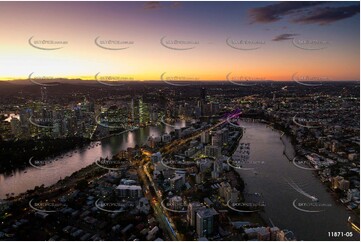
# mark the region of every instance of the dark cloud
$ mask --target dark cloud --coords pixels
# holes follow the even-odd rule
[[[162,8],[162,6],[160,2],[154,1],[148,1],[150,2],[145,2],[143,6],[144,9],[158,9]]]
[[[354,16],[360,12],[360,7],[356,5],[352,5],[354,6],[340,7],[336,8],[332,7],[317,8],[302,16],[298,18],[293,20],[293,22],[297,23],[310,24],[318,24],[322,25],[327,24]]]
[[[280,35],[279,35],[273,38],[272,40],[274,41],[278,41],[289,40],[294,39],[295,36],[298,36],[298,34],[282,34]]]
[[[253,8],[249,10],[249,14],[252,20],[252,23],[269,23],[277,21],[281,19],[285,16],[294,13],[298,10],[316,6],[322,4],[327,3],[325,2],[282,2],[280,3],[272,4],[264,7],[254,8]]]
[[[172,8],[178,8],[182,7],[182,2],[172,2],[171,7]]]
[[[176,9],[182,7],[182,2],[171,2],[170,5],[164,5],[160,2],[156,1],[149,1],[151,2],[146,2],[143,4],[143,8],[146,9],[156,9],[169,8]]]

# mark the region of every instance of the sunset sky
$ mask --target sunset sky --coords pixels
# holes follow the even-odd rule
[[[42,76],[93,79],[95,74],[125,76],[140,80],[159,80],[164,71],[170,76],[190,76],[202,80],[225,80],[227,73],[238,76],[245,76],[270,80],[290,80],[292,75],[297,72],[304,75],[323,76],[331,80],[359,80],[360,72],[360,19],[359,2],[181,2],[13,2],[0,2],[0,27],[2,31],[0,38],[0,80],[26,78],[32,73],[36,76]],[[133,44],[102,46],[113,48],[129,47],[121,50],[111,50],[99,47],[95,44],[97,36],[99,44],[103,40],[129,41]],[[197,44],[181,45],[174,45],[178,50],[167,48],[160,43],[162,38],[165,46],[169,40],[195,41]],[[64,45],[42,45],[31,42],[38,40],[67,41]],[[231,48],[228,43],[234,41],[255,42],[241,46],[250,50]],[[303,45],[304,41],[317,41],[323,43]],[[55,50],[43,50],[52,47],[63,47]],[[180,50],[189,47],[193,49]],[[38,47],[33,47],[29,42]]]

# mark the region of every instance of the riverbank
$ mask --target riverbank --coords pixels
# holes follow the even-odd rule
[[[122,131],[117,133],[113,133],[102,137],[97,137],[99,138],[92,139],[92,141],[99,141],[110,138],[112,137],[121,135],[125,133],[130,132],[141,129],[138,127],[131,129]],[[148,127],[147,125],[146,127]]]
[[[97,176],[102,175],[108,172],[108,170],[104,169],[93,163],[75,172],[71,175],[60,180],[56,183],[52,185],[45,187],[44,185],[35,187],[34,189],[29,190],[14,197],[9,198],[4,201],[12,202],[16,202],[22,200],[28,200],[34,197],[45,196],[47,197],[60,196],[60,194],[66,193],[70,189],[78,184],[79,182],[93,179]]]
[[[293,152],[291,146],[293,147],[297,145],[298,149],[302,151],[302,144],[295,144],[295,137],[289,132],[287,132],[283,129],[275,128],[280,126],[278,125],[267,121],[267,128],[276,131],[280,134],[280,141],[282,142],[283,150],[283,156],[288,160],[287,164],[282,165],[285,166],[292,166],[295,168],[295,172],[299,172],[303,174],[308,174],[313,177],[318,184],[317,186],[321,186],[322,190],[327,192],[324,195],[318,188],[316,192],[312,192],[312,187],[306,187],[308,182],[304,177],[306,177],[306,175],[297,182],[302,188],[310,194],[315,195],[319,195],[320,201],[324,201],[331,200],[333,205],[339,207],[343,210],[346,211],[345,214],[348,214],[344,220],[345,222],[348,216],[352,217],[354,221],[359,221],[359,214],[358,210],[349,210],[345,204],[341,203],[340,198],[340,193],[333,191],[330,187],[331,183],[328,181],[323,183],[321,179],[322,177],[320,172],[316,170],[313,171],[309,169],[315,168],[310,164],[308,169],[303,170],[293,164],[292,156],[289,154]],[[296,158],[297,151],[296,149],[294,152]],[[288,175],[292,179],[296,178]],[[305,158],[303,153],[301,156]],[[292,190],[293,188],[287,187]],[[290,185],[288,183],[286,187]]]
[[[30,166],[29,159],[33,157],[38,160],[47,160],[54,159],[58,156],[66,152],[73,150],[77,148],[82,148],[91,143],[90,139],[79,137],[68,137],[70,138],[58,139],[42,139],[30,140],[4,141],[0,142],[1,151],[0,162],[0,174],[11,174],[15,170],[23,170]]]
[[[252,225],[261,226],[266,226],[268,225],[267,220],[259,213],[261,212],[254,212],[252,213],[242,213],[242,215],[236,214],[238,215],[230,215],[231,220],[232,219],[239,219],[239,216],[248,220]],[[240,193],[241,197],[241,201],[248,202],[246,199],[245,186],[246,188],[247,183],[245,183],[239,172],[237,172],[236,168],[232,167],[230,167],[230,168],[232,172],[238,179],[238,186]],[[241,133],[234,143],[237,145],[233,145],[231,151],[227,154],[230,158],[237,150],[240,144],[240,142],[244,136],[245,130],[243,126],[241,129]]]
[[[36,160],[44,160],[56,162],[58,159],[62,158],[62,155],[66,153],[77,149],[81,149],[94,142],[98,142],[130,132],[141,129],[137,127],[135,128],[116,133],[113,133],[103,137],[99,137],[90,139],[81,137],[72,137],[53,139],[51,138],[28,140],[0,141],[0,150],[2,155],[0,157],[0,175],[3,174],[7,176],[12,176],[15,171],[22,171],[31,166],[29,161],[32,157]],[[142,128],[150,127],[154,125],[148,125]]]
[[[53,159],[46,160],[42,160],[35,157],[32,159],[37,167],[31,166],[24,167],[24,170],[16,170],[9,174],[0,174],[0,199],[6,199],[6,194],[13,196],[27,191],[33,189],[37,186],[45,185],[45,187],[55,184],[59,180],[67,176],[69,176],[76,171],[85,167],[101,157],[110,157],[122,150],[127,150],[128,147],[134,147],[143,145],[149,136],[159,137],[163,134],[172,132],[174,128],[168,126],[161,125],[157,126],[149,126],[115,136],[96,142],[91,142],[91,144],[82,148],[76,148],[64,153],[60,154]],[[28,153],[29,157],[25,158],[28,165],[31,153]],[[185,125],[182,123],[175,125],[182,127]]]

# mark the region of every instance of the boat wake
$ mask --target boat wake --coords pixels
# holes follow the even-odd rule
[[[316,202],[318,201],[318,197],[317,199],[316,197],[309,194],[303,190],[292,180],[291,179],[289,180],[286,178],[284,178],[287,183],[295,190],[301,194],[311,199],[312,201]]]

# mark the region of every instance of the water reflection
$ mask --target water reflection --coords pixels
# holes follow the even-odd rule
[[[12,194],[16,195],[43,184],[47,186],[54,184],[60,179],[70,175],[74,172],[89,165],[101,157],[110,157],[122,150],[125,150],[129,147],[135,147],[135,145],[143,145],[148,137],[149,136],[159,136],[163,134],[172,132],[174,128],[167,126],[153,126],[132,131],[104,139],[99,142],[92,142],[89,146],[69,152],[68,152],[57,158],[58,160],[54,161],[49,164],[44,166],[39,169],[33,167],[29,167],[25,170],[21,171],[16,171],[9,175],[0,174],[0,198],[6,198],[6,194]],[[176,123],[175,127],[185,127],[185,122],[181,121]],[[45,169],[48,167],[52,169]]]
[[[293,165],[286,156],[294,157],[294,152],[293,147],[289,138],[284,135],[281,140],[282,133],[263,124],[255,123],[242,123],[247,126],[247,130],[240,142],[246,143],[250,143],[250,161],[264,161],[263,163],[259,162],[254,162],[253,166],[257,172],[253,172],[239,169],[238,171],[246,184],[245,190],[249,193],[260,193],[264,197],[266,206],[262,215],[266,221],[272,220],[277,227],[292,230],[295,234],[298,240],[337,240],[337,238],[329,238],[328,231],[337,231],[350,232],[352,230],[346,220],[350,214],[344,206],[336,203],[334,198],[327,191],[326,185],[322,184],[315,172],[300,169]],[[294,201],[301,202],[306,202],[309,204],[315,202],[304,194],[310,194],[318,199],[318,204],[325,205],[322,207],[308,207],[307,210],[318,210],[323,212],[310,213],[298,210],[293,205]],[[342,240],[356,240],[359,235],[354,231],[354,238],[349,238],[343,237]],[[292,181],[292,186],[286,181]]]

